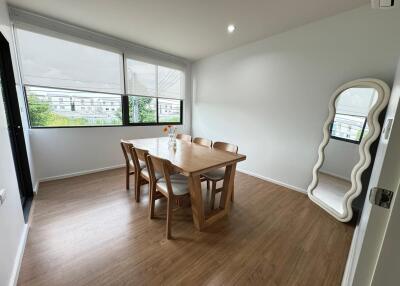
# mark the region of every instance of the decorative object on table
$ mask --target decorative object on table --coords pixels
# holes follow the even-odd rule
[[[176,142],[177,128],[174,126],[169,125],[165,127],[164,126],[163,131],[164,133],[168,134],[169,140],[168,144],[169,144],[170,147],[176,148]]]

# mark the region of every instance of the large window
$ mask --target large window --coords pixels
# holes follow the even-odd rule
[[[143,124],[147,123],[160,124],[177,124],[182,122],[183,75],[179,70],[143,62],[129,58],[126,61],[126,76],[127,92],[129,96],[129,124]]]
[[[23,29],[17,28],[16,34],[21,71],[29,114],[31,128],[66,127],[150,125],[165,124],[182,124],[184,91],[183,87],[184,75],[182,71],[137,60],[133,57],[127,57],[124,64],[124,57],[122,52],[99,48],[89,44],[67,38],[61,38],[57,35],[38,33]]]
[[[86,92],[73,90],[37,87],[33,86],[25,86],[31,127],[91,126],[105,126],[122,125],[122,115],[121,96],[119,95],[91,92]]]

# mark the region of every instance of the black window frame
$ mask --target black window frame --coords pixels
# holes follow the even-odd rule
[[[122,106],[122,110],[123,126],[154,126],[175,125],[182,125],[183,123],[183,100],[174,98],[156,97],[139,95],[131,94],[126,94],[122,96],[126,98],[125,101],[123,98]],[[129,97],[131,96],[142,97],[155,98],[156,100],[156,122],[136,123],[131,123],[129,119]],[[180,118],[179,122],[159,122],[159,104],[158,100],[161,99],[175,100],[180,102]]]
[[[367,123],[367,117],[365,116],[354,115],[350,114],[340,113],[336,113],[335,115],[336,117],[336,114],[346,115],[353,116],[357,117],[364,118],[364,121],[359,140],[353,140],[345,138],[339,137],[332,135],[333,126],[335,118],[334,118],[329,127],[329,131],[330,137],[331,138],[335,140],[346,142],[358,145],[360,144],[363,138],[365,130]]]
[[[113,127],[121,127],[144,126],[154,126],[177,125],[183,125],[183,108],[184,100],[180,99],[159,97],[149,97],[156,99],[156,122],[140,123],[129,123],[129,96],[145,97],[141,95],[126,94],[112,93],[83,90],[66,88],[55,87],[34,85],[28,84],[23,84],[23,90],[26,110],[30,129],[42,129],[65,128],[90,128]],[[80,92],[93,93],[98,93],[114,95],[118,95],[121,97],[122,117],[122,123],[119,125],[102,125],[72,126],[32,126],[31,122],[29,105],[28,100],[27,94],[26,87],[51,88],[59,90],[71,90]],[[159,122],[159,107],[158,100],[159,98],[180,101],[180,118],[179,122]]]

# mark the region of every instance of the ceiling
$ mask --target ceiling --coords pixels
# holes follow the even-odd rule
[[[367,4],[371,0],[113,0],[8,0],[7,2],[15,6],[100,32],[175,55],[191,60],[197,60],[254,41],[303,25],[307,23]],[[235,24],[237,28],[233,34],[228,34],[226,28],[229,23]]]

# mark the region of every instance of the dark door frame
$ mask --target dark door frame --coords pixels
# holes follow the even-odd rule
[[[17,93],[9,43],[2,33],[0,33],[0,74],[3,93],[3,97],[8,127],[10,141],[14,162],[15,169],[18,183],[21,201],[24,214],[25,222],[27,221],[33,197],[33,191],[32,182],[23,129]]]

